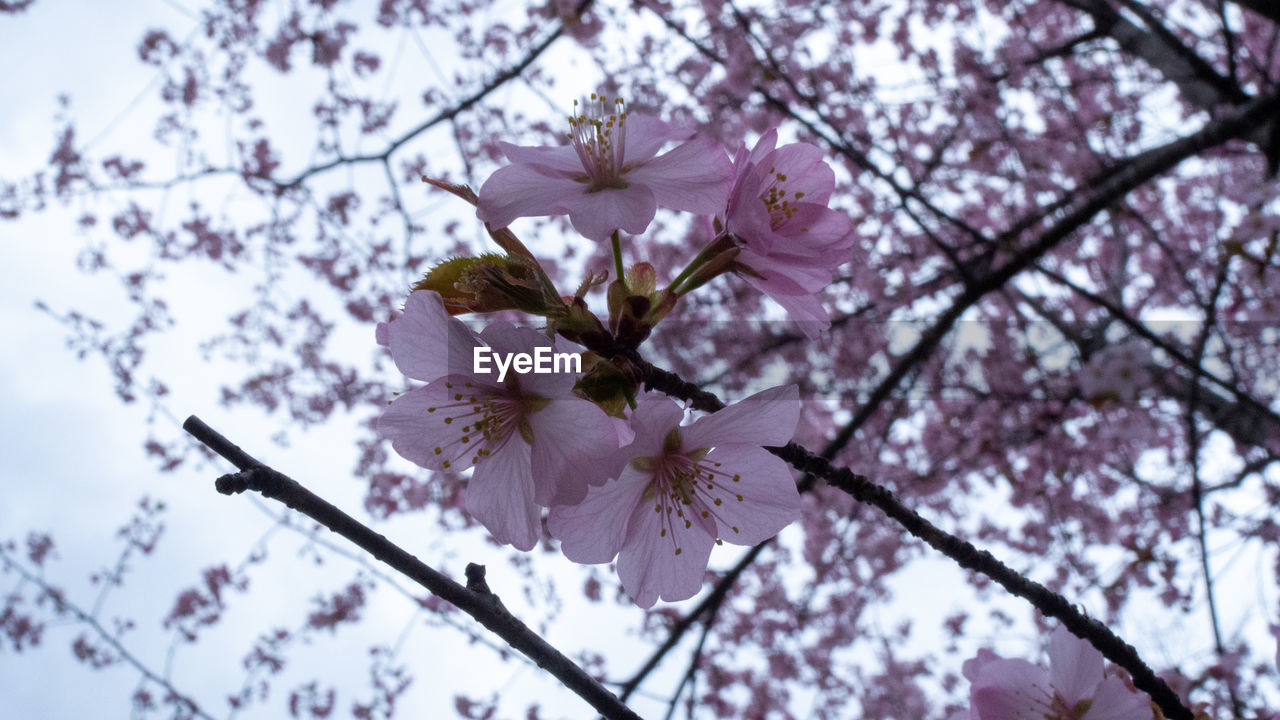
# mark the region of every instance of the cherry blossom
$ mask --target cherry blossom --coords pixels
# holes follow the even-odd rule
[[[740,149],[734,160],[735,179],[725,214],[725,227],[740,248],[737,258],[738,271],[746,281],[779,303],[810,336],[830,325],[828,313],[814,294],[832,283],[832,269],[848,261],[852,242],[850,218],[844,213],[826,207],[835,185],[834,171],[823,161],[823,151],[807,143],[792,143],[776,149],[777,129],[766,131],[752,150]]]
[[[625,591],[642,607],[650,607],[659,599],[674,601],[689,598],[699,590],[712,547],[722,541],[748,546],[767,540],[800,516],[800,500],[788,466],[760,446],[786,444],[794,433],[799,417],[798,389],[791,385],[764,391],[682,427],[683,409],[671,399],[643,396],[631,418],[635,442],[619,451],[628,461],[617,479],[589,489],[585,500],[577,505],[552,507],[548,520],[549,531],[562,541],[562,551],[571,560],[582,563],[604,563],[618,556],[618,573]]]
[[[572,373],[509,373],[499,382],[496,371],[483,373],[473,370],[472,349],[485,345],[494,353],[531,353],[536,346],[551,346],[551,340],[536,331],[501,322],[491,324],[479,335],[448,315],[439,294],[421,290],[410,295],[405,313],[385,327],[385,335],[395,364],[410,378],[429,380],[428,384],[398,397],[378,418],[377,429],[401,456],[427,469],[460,471],[475,466],[467,490],[465,508],[500,541],[524,550],[532,549],[540,534],[540,506],[578,502],[586,495],[588,484],[602,482],[610,465],[600,462],[617,450],[617,434],[608,417],[596,406],[571,394],[576,378]]]
[[[513,164],[495,171],[480,189],[476,215],[495,229],[505,227],[518,217],[568,214],[575,229],[587,238],[604,242],[618,229],[633,234],[643,233],[655,216],[657,206],[709,215],[722,209],[732,180],[732,169],[723,148],[707,138],[691,138],[692,134],[655,118],[626,113],[622,99],[593,94],[570,119],[570,144],[565,146],[526,147],[503,143],[503,151]],[[668,141],[685,141],[660,156],[658,152]]]
[[[970,706],[972,720],[1151,720],[1153,712],[1146,696],[1130,689],[1121,678],[1106,675],[1103,656],[1086,641],[1078,638],[1061,626],[1051,636],[1049,650],[1050,666],[1048,670],[1021,659],[1005,659],[986,649],[964,664],[964,675],[971,681]]]

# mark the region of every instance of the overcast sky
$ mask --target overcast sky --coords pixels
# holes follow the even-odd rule
[[[87,210],[108,216],[120,198],[87,198],[17,222],[0,223],[0,319],[6,334],[0,346],[0,444],[0,540],[24,538],[28,531],[52,531],[59,550],[46,578],[86,609],[97,596],[86,575],[114,563],[120,546],[113,536],[142,495],[165,501],[167,529],[157,556],[138,563],[125,588],[108,597],[103,618],[124,613],[145,623],[127,639],[142,661],[161,673],[169,666],[174,682],[223,717],[223,698],[245,677],[238,665],[254,635],[272,626],[298,627],[312,594],[339,591],[356,567],[340,558],[318,567],[299,551],[307,542],[285,530],[270,546],[275,562],[253,576],[249,605],[235,603],[226,628],[168,659],[169,635],[158,626],[180,588],[196,583],[201,569],[213,563],[241,561],[273,526],[273,519],[249,498],[225,498],[213,492],[212,481],[226,466],[185,467],[175,474],[159,473],[140,448],[149,431],[170,439],[187,413],[195,413],[269,462],[358,516],[364,489],[343,472],[352,465],[350,438],[355,418],[341,418],[280,448],[266,440],[280,427],[254,412],[225,410],[216,404],[217,370],[196,364],[195,345],[219,319],[219,295],[247,279],[172,271],[171,283],[187,290],[174,300],[180,324],[157,345],[153,362],[173,384],[171,396],[161,410],[119,402],[100,356],[76,360],[60,324],[34,307],[39,299],[56,311],[90,310],[118,328],[129,318],[122,288],[109,273],[89,277],[75,268],[87,238],[74,232],[74,218]],[[10,179],[43,167],[53,143],[59,93],[69,93],[81,143],[143,151],[149,144],[154,70],[136,62],[136,43],[147,27],[192,28],[195,21],[180,2],[112,2],[40,0],[27,13],[0,18],[0,174]],[[386,587],[379,591],[361,634],[341,634],[302,651],[293,680],[343,681],[344,675],[364,675],[364,650],[373,642],[402,643],[404,661],[418,677],[404,717],[434,717],[451,711],[453,690],[469,688],[476,697],[499,691],[513,698],[513,708],[535,700],[579,718],[589,714],[553,680],[522,664],[497,665],[490,650],[470,644],[459,630],[424,627],[413,605]],[[126,717],[138,673],[131,669],[91,672],[72,661],[69,646],[82,626],[50,627],[42,650],[24,655],[0,652],[0,715],[7,718]],[[473,538],[424,537],[410,516],[378,528],[415,553],[444,562],[456,576],[468,560],[501,567],[507,554]],[[594,641],[611,626],[586,613],[578,622],[558,625],[552,642],[579,643],[585,627]],[[290,683],[282,680],[266,707],[246,717],[278,717]],[[614,626],[614,652],[640,660],[647,648],[624,638]],[[372,329],[350,328],[357,352],[363,358],[373,352]],[[955,607],[931,603],[903,608],[915,617],[949,614]],[[948,563],[924,566],[920,580],[936,584]],[[1250,601],[1272,594],[1270,587],[1246,586]],[[18,583],[11,575],[0,577],[5,593]],[[663,703],[641,699],[636,709],[665,707]],[[1033,653],[1036,638],[1022,638],[1022,650]],[[563,581],[579,582],[575,569]]]

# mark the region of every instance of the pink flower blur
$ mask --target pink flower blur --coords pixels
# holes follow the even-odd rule
[[[1150,367],[1152,363],[1151,351],[1138,341],[1133,339],[1110,344],[1093,354],[1081,369],[1078,378],[1081,394],[1088,401],[1098,406],[1112,400],[1132,405],[1140,393],[1152,387],[1154,380]]]
[[[487,345],[495,353],[532,353],[536,346],[552,344],[544,334],[505,323],[493,323],[479,335],[447,314],[439,294],[421,290],[410,295],[404,313],[383,330],[394,362],[409,377],[429,382],[398,397],[378,418],[377,429],[401,456],[427,469],[460,471],[475,466],[466,491],[465,507],[498,541],[529,551],[541,535],[540,506],[578,502],[586,495],[588,484],[603,482],[608,465],[600,461],[617,453],[617,435],[607,416],[595,405],[570,394],[577,377],[570,373],[518,374],[511,370],[500,383],[495,372],[479,373],[474,370],[473,348]]]
[[[724,150],[716,142],[703,138],[690,139],[691,134],[652,117],[626,113],[622,101],[594,94],[571,120],[570,144],[565,146],[525,147],[502,143],[503,151],[513,164],[495,171],[480,189],[476,215],[495,229],[505,227],[518,217],[568,214],[574,228],[586,238],[604,242],[618,229],[636,235],[645,231],[659,207],[705,214],[717,213],[724,207],[733,172]],[[660,156],[657,152],[669,141],[686,141]]]
[[[650,607],[659,599],[674,601],[691,597],[700,590],[711,550],[721,540],[740,545],[753,545],[771,537],[800,516],[800,498],[787,464],[761,447],[789,442],[799,419],[798,389],[793,385],[765,390],[682,428],[683,409],[671,399],[644,395],[632,416],[635,441],[619,452],[627,461],[618,478],[589,489],[582,504],[553,506],[548,517],[549,532],[562,541],[562,550],[569,559],[581,563],[605,563],[618,556],[618,573],[624,588],[640,607]]]
[[[1086,641],[1078,638],[1061,626],[1051,636],[1049,651],[1050,666],[1048,670],[1021,659],[1004,659],[985,649],[964,664],[963,673],[971,682],[971,720],[1152,720],[1154,714],[1147,696],[1133,691],[1118,677],[1106,675],[1103,656]]]
[[[829,315],[814,294],[831,284],[833,268],[849,261],[852,244],[851,221],[847,214],[827,208],[835,183],[834,171],[825,163],[821,149],[805,143],[795,143],[776,148],[777,130],[767,131],[749,153],[744,146],[734,159],[735,178],[725,216],[725,226],[741,249],[736,261],[746,269],[740,272],[746,281],[779,303],[810,337],[830,326]]]

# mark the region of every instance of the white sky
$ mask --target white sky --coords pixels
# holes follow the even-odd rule
[[[112,277],[79,274],[73,262],[84,241],[70,232],[78,206],[0,225],[0,319],[7,339],[0,346],[0,538],[22,538],[29,530],[52,530],[59,549],[47,578],[85,608],[96,596],[84,577],[116,560],[115,533],[140,495],[149,493],[170,505],[158,556],[137,562],[125,589],[110,597],[105,615],[124,612],[144,623],[128,645],[154,670],[165,670],[167,641],[157,622],[168,612],[178,589],[195,583],[203,566],[245,557],[272,522],[252,501],[216,495],[211,480],[228,467],[184,468],[176,474],[158,474],[140,448],[146,433],[147,407],[122,406],[111,391],[111,380],[97,356],[80,362],[64,347],[64,329],[33,306],[41,298],[57,310],[90,309],[118,322],[126,306]],[[143,147],[150,132],[149,123],[112,122],[150,85],[155,71],[136,62],[136,44],[146,26],[189,27],[178,3],[153,0],[125,3],[39,1],[26,14],[0,17],[0,148],[0,173],[10,178],[43,166],[52,144],[56,93],[70,91],[82,142],[107,129],[106,146]],[[498,665],[488,649],[468,644],[459,631],[421,627],[409,604],[384,587],[371,607],[377,619],[292,655],[303,667],[291,678],[339,682],[349,673],[364,674],[364,647],[375,642],[395,644],[407,626],[403,658],[417,678],[404,717],[451,716],[453,690],[467,687],[475,697],[499,691],[513,698],[508,715],[535,699],[572,717],[588,717],[588,709],[551,679],[521,664]],[[195,368],[174,386],[168,406],[174,417],[158,416],[158,432],[169,438],[187,412],[194,412],[264,459],[358,516],[363,489],[346,475],[351,456],[335,457],[335,449],[350,445],[350,422],[340,419],[279,449],[265,439],[279,429],[277,420],[219,407],[206,367],[191,365],[194,343],[208,332],[199,323],[217,321],[217,293],[238,281],[213,273],[197,281],[181,303],[180,326],[157,347],[158,366]],[[194,648],[180,648],[171,661],[174,682],[223,717],[222,694],[244,678],[238,664],[254,634],[278,625],[292,628],[301,623],[311,595],[338,591],[352,575],[341,560],[319,568],[304,559],[273,563],[254,574],[247,602],[233,597],[228,622]],[[125,717],[137,674],[129,668],[95,673],[73,663],[68,646],[81,627],[50,627],[42,650],[21,655],[0,652],[0,715],[8,718]],[[458,574],[468,560],[489,564],[499,594],[504,573],[513,587],[503,598],[519,613],[520,602],[502,552],[472,538],[422,538],[421,522],[410,516],[378,528],[430,563]],[[609,635],[613,642],[591,645],[640,661],[648,647],[625,637],[625,628],[597,610],[568,605],[579,621],[557,624],[549,640],[569,646]],[[934,603],[926,595],[913,611],[919,623],[937,623],[959,605]],[[290,683],[282,679],[268,704],[240,717],[279,717]],[[287,536],[270,545],[275,561],[297,552],[303,542]],[[936,566],[903,585],[938,584]],[[1244,590],[1263,607],[1271,589],[1250,585]],[[650,717],[663,703],[639,700],[635,708]],[[106,216],[113,199],[85,203]],[[1011,653],[1034,645],[1025,638],[1011,638]],[[666,667],[669,675],[682,670],[682,658]],[[558,581],[581,582],[573,570]],[[343,716],[353,698],[340,696]]]

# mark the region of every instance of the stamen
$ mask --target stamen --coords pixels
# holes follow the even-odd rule
[[[569,137],[586,173],[582,181],[589,183],[588,193],[608,188],[624,188],[628,185],[622,178],[625,169],[625,128],[627,115],[623,98],[610,99],[603,95],[592,93],[589,100],[585,101],[580,110],[578,101],[574,100],[574,114],[569,117],[570,130]]]
[[[692,515],[687,516],[683,509],[687,506],[703,520],[714,519],[722,527],[729,525],[716,509],[723,507],[725,495],[732,495],[738,503],[744,501],[742,494],[726,492],[729,482],[741,482],[740,474],[729,475],[721,469],[721,463],[703,461],[709,451],[705,449],[680,451],[678,443],[671,441],[679,438],[674,430],[669,435],[663,455],[644,458],[643,471],[653,472],[647,496],[656,497],[655,512],[660,514],[660,538],[670,538],[674,548],[676,542],[674,520],[684,520],[684,530],[692,529]],[[735,526],[730,526],[733,533],[737,534],[741,531]]]
[[[449,470],[455,461],[469,456],[471,465],[490,455],[508,441],[521,414],[519,403],[515,399],[499,393],[483,394],[468,397],[455,393],[451,404],[430,408],[429,412],[440,410],[451,413],[442,419],[445,425],[456,427],[454,420],[460,421],[461,426],[457,436],[432,449],[433,455],[450,458],[442,461],[442,467]],[[452,384],[446,383],[446,387],[452,389]]]

